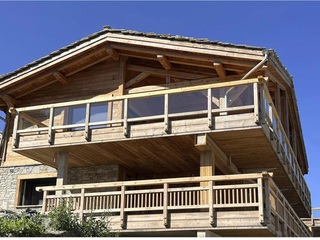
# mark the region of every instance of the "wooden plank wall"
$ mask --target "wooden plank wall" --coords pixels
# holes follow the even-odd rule
[[[68,84],[62,84],[58,81],[34,92],[22,98],[21,99],[19,107],[30,106],[54,103],[68,101],[89,99],[101,95],[111,94],[118,95],[119,77],[119,62],[110,59],[99,63],[68,77]],[[13,166],[33,164],[37,164],[38,162],[26,157],[12,151],[12,144],[13,118],[10,124],[10,132],[6,159],[2,166]],[[116,115],[116,112],[112,113]]]

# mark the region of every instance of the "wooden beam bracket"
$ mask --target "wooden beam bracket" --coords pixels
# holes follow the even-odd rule
[[[52,72],[52,74],[57,81],[58,81],[64,85],[68,84],[69,82],[67,77],[60,72],[61,71],[55,70],[57,71]]]
[[[172,67],[171,63],[169,61],[166,56],[162,55],[157,55],[157,58],[158,60],[165,70],[170,70]]]
[[[214,62],[213,65],[219,77],[224,78],[226,77],[226,73],[224,68],[222,64],[217,62]]]
[[[110,46],[107,46],[106,50],[109,55],[114,61],[118,61],[119,59],[119,55],[117,51],[109,45]]]

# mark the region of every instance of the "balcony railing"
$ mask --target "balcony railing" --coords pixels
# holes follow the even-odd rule
[[[218,213],[227,214],[234,211],[245,213],[254,220],[241,222],[247,227],[267,226],[276,236],[311,236],[308,228],[304,225],[271,179],[272,174],[266,173],[257,174],[241,174],[217,176],[147,180],[89,184],[84,184],[47,187],[38,187],[37,191],[43,191],[44,195],[42,212],[48,213],[62,201],[66,202],[82,217],[89,214],[100,214],[106,212],[111,213],[119,222],[120,229],[130,230],[130,219],[126,215],[136,216],[149,213],[158,218],[162,216],[162,224],[153,226],[155,228],[171,228],[171,222],[176,220],[172,212],[185,213],[192,211],[195,217],[199,214],[206,215],[207,221],[200,223],[199,227],[219,227],[221,223]],[[233,220],[229,219],[227,227],[236,227],[239,222],[239,214]],[[147,217],[146,221],[151,221]],[[179,226],[183,228],[188,226]]]
[[[19,138],[21,135],[42,133],[46,131],[49,144],[54,144],[54,132],[67,131],[67,132],[80,130],[85,132],[85,140],[90,141],[90,130],[100,128],[106,128],[120,126],[123,128],[123,134],[129,137],[129,127],[127,126],[143,121],[162,122],[164,131],[168,133],[170,130],[170,121],[173,119],[182,119],[207,117],[208,121],[208,128],[213,128],[213,116],[218,115],[230,115],[242,113],[250,113],[254,112],[256,117],[258,117],[258,106],[257,87],[258,79],[251,79],[226,83],[207,84],[199,86],[195,86],[144,93],[134,94],[98,99],[34,106],[16,109],[16,115],[14,127],[13,144],[14,148],[19,148]]]
[[[261,116],[262,122],[267,124],[270,130],[271,139],[275,141],[276,145],[277,152],[283,165],[285,170],[290,178],[293,184],[296,188],[306,207],[307,206],[311,206],[311,195],[304,178],[301,169],[299,165],[295,154],[292,148],[289,140],[287,136],[278,114],[275,106],[270,95],[267,86],[264,84],[260,84],[262,96],[261,105]],[[308,208],[309,214],[311,214],[311,208]]]
[[[266,124],[270,130],[272,142],[276,142],[279,155],[284,168],[298,192],[307,209],[311,211],[310,193],[295,155],[272,100],[265,84],[265,79],[251,79],[221,83],[209,84],[141,93],[130,94],[122,96],[105,97],[86,100],[17,108],[13,133],[13,146],[17,149],[21,148],[19,138],[24,137],[28,143],[28,136],[44,137],[48,139],[40,142],[46,146],[55,144],[55,135],[59,133],[84,132],[83,141],[91,141],[91,134],[93,130],[98,129],[118,128],[122,129],[123,137],[130,137],[130,125],[154,122],[162,124],[162,134],[171,134],[171,122],[177,120],[202,119],[205,123],[204,129],[208,131],[214,128],[215,118],[232,115],[251,114],[254,123]],[[34,143],[30,145],[34,147]],[[192,133],[192,130],[187,132]]]

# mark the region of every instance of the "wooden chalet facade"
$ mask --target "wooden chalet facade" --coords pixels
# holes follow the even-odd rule
[[[6,114],[6,122],[1,151],[2,157],[0,172],[5,179],[13,176],[2,203],[11,208],[40,207],[43,212],[49,212],[62,199],[72,199],[74,210],[83,216],[90,213],[99,214],[108,211],[111,215],[112,229],[126,236],[311,236],[311,231],[302,223],[301,218],[309,218],[311,211],[310,193],[303,176],[308,173],[308,165],[292,79],[274,51],[263,48],[231,44],[184,37],[106,28],[0,78],[0,107]]]

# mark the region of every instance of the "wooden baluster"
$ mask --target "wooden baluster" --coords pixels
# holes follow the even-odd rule
[[[168,227],[168,183],[164,183],[163,194],[163,222],[165,227]]]

